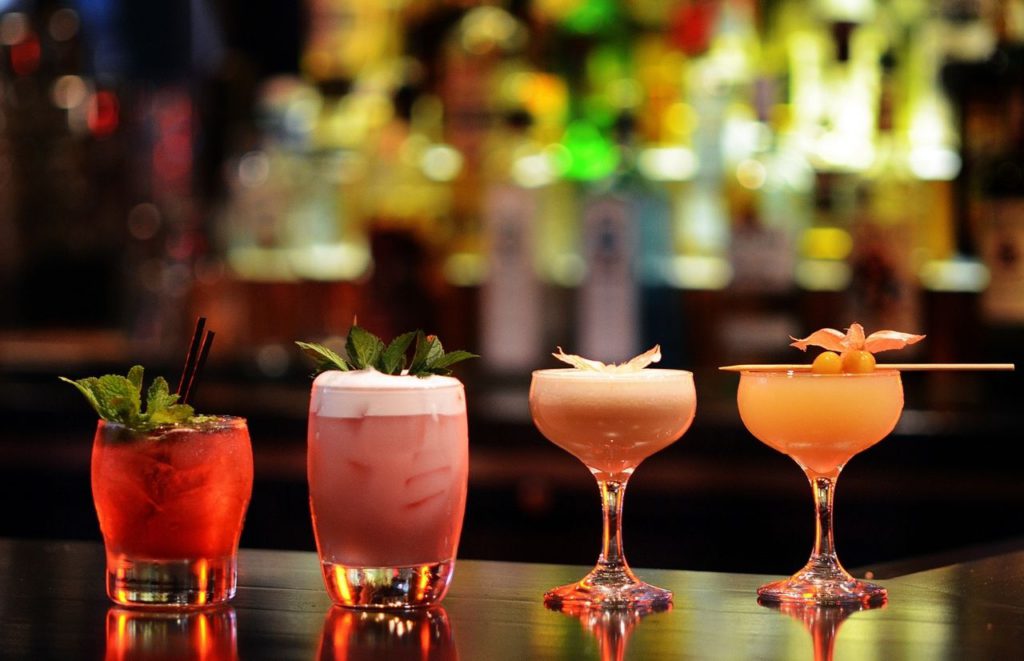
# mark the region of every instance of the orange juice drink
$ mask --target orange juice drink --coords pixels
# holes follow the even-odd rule
[[[445,376],[418,377],[382,374],[372,369],[349,371],[326,371],[313,382],[309,414],[307,467],[313,525],[327,590],[333,601],[343,606],[394,608],[429,605],[443,598],[451,578],[464,514],[468,468],[468,439],[464,390],[458,379]]]

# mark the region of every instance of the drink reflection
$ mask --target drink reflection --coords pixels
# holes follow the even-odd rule
[[[318,658],[322,661],[350,661],[386,659],[390,661],[457,661],[458,655],[447,614],[444,608],[439,607],[426,610],[394,611],[359,611],[334,606],[328,613],[321,635]]]
[[[668,612],[673,606],[669,603],[620,609],[578,608],[566,607],[550,608],[579,619],[584,629],[590,633],[597,639],[600,652],[600,661],[622,661],[626,656],[626,651],[629,639],[641,619],[655,612]]]
[[[858,603],[832,606],[818,606],[811,603],[787,603],[783,604],[758,599],[758,604],[779,611],[801,622],[812,636],[814,661],[832,661],[836,639],[841,625],[849,616],[858,611],[884,607],[884,603],[876,605],[866,605]]]
[[[235,610],[229,607],[202,611],[168,612],[132,610],[114,607],[108,610],[106,621],[106,661],[177,661],[184,659],[199,661],[237,661],[237,632]]]

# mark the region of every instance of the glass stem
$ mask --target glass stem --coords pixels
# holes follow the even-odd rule
[[[598,483],[600,490],[602,501],[603,523],[602,548],[598,563],[601,568],[624,568],[626,564],[622,549],[622,538],[621,519],[624,493],[626,485],[625,481],[599,480]]]
[[[816,516],[815,543],[810,563],[819,567],[828,567],[841,570],[835,550],[833,528],[833,504],[835,485],[839,473],[833,475],[807,474],[812,487]]]

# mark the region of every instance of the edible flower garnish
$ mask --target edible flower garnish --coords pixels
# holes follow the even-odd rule
[[[317,373],[330,370],[345,371],[371,369],[390,375],[406,374],[419,377],[450,374],[450,366],[458,362],[478,356],[469,352],[460,350],[445,352],[439,339],[434,335],[426,335],[420,330],[404,333],[396,337],[387,345],[373,333],[353,324],[347,335],[343,355],[321,344],[302,342],[295,342],[306,354],[316,361]],[[411,362],[407,362],[406,352],[410,346],[414,347]]]
[[[821,329],[802,339],[792,338],[791,345],[803,351],[809,346],[817,346],[827,350],[815,358],[811,371],[818,373],[836,373],[843,372],[860,373],[874,371],[875,361],[873,354],[882,351],[900,349],[924,339],[925,335],[911,334],[888,330],[877,331],[866,336],[863,327],[858,323],[853,323],[845,334],[835,329],[829,328]]]
[[[584,370],[611,373],[617,373],[638,372],[653,363],[659,362],[661,358],[660,345],[656,345],[649,350],[622,363],[616,364],[609,364],[572,354],[567,354],[558,346],[558,352],[551,354],[557,359],[579,369]]]

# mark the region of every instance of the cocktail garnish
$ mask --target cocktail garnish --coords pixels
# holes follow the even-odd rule
[[[434,375],[447,375],[451,373],[450,366],[477,355],[461,350],[445,352],[439,339],[434,335],[426,335],[420,330],[404,333],[396,337],[387,345],[375,335],[353,323],[347,335],[343,355],[322,344],[297,341],[296,345],[316,362],[316,374],[331,370],[345,371],[371,369],[390,375],[406,374],[419,377]],[[411,362],[407,361],[407,352],[410,346],[414,346]]]
[[[661,360],[660,345],[656,345],[649,350],[622,363],[616,364],[609,364],[572,354],[567,354],[558,346],[558,352],[551,354],[557,359],[579,369],[583,370],[612,373],[638,372],[650,365]]]
[[[58,378],[75,386],[93,407],[101,419],[121,424],[134,431],[148,431],[160,426],[190,422],[194,414],[193,408],[185,404],[178,404],[179,394],[170,393],[167,381],[162,377],[156,377],[147,391],[145,411],[142,407],[142,391],[144,368],[140,365],[135,365],[129,371],[127,377],[119,375],[107,375],[74,380],[63,377]]]
[[[816,373],[864,373],[873,371],[875,367],[874,353],[903,348],[924,339],[925,335],[919,335],[887,330],[878,331],[866,336],[863,327],[858,323],[853,323],[845,334],[835,329],[829,328],[821,329],[802,339],[792,338],[791,345],[803,351],[809,346],[817,346],[827,350],[815,358],[811,369]]]

